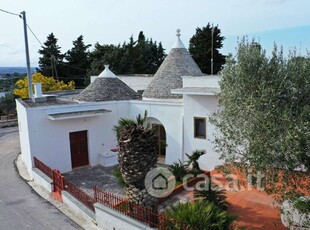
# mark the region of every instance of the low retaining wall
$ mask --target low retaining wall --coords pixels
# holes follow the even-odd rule
[[[64,191],[62,191],[62,199],[63,203],[67,205],[71,210],[89,220],[94,221],[96,220],[96,214],[91,211],[83,204],[70,194],[68,192]]]
[[[36,168],[32,168],[32,176],[34,180],[49,192],[51,193],[53,190],[53,181],[38,169]]]
[[[86,197],[86,199],[90,198],[93,206],[95,210],[94,211],[90,210],[88,206],[86,206],[82,203],[84,200],[84,196],[81,202],[71,194],[76,194],[71,192],[73,191],[61,189],[62,191],[58,193],[56,192],[63,199],[60,199],[69,209],[83,218],[97,224],[100,229],[107,230],[130,230],[155,229],[146,224],[136,220],[126,215],[127,212],[124,214],[97,202],[93,205],[94,199],[98,198]],[[52,194],[54,187],[53,180],[40,171],[38,168],[33,168],[32,172],[34,180],[44,188]],[[137,209],[137,206],[135,210],[141,213],[147,212],[147,210],[141,209]],[[65,182],[67,187],[69,182]],[[95,194],[99,192],[95,190]],[[153,226],[157,224],[153,222]],[[197,181],[196,177],[194,181]],[[54,178],[54,171],[53,176]]]
[[[187,181],[186,183],[182,184],[179,185],[175,187],[171,194],[167,195],[168,196],[163,195],[163,197],[159,198],[158,203],[159,201],[159,205],[160,204],[166,201],[172,197],[184,191],[186,187],[191,187],[197,184],[198,182],[206,180],[205,179],[205,178],[201,176],[197,175],[197,177],[195,177]],[[210,172],[206,171],[203,173],[199,175],[208,176],[210,177]]]
[[[141,223],[111,209],[99,203],[95,203],[94,205],[96,214],[96,218],[97,222],[99,228],[105,230],[136,230],[149,229],[153,229]]]
[[[106,167],[110,167],[118,164],[118,154],[116,152],[110,151],[106,151],[108,152],[100,153],[99,156],[99,162],[102,166]]]
[[[17,126],[18,124],[18,120],[16,119],[12,120],[6,121],[0,121],[0,128],[10,127]]]

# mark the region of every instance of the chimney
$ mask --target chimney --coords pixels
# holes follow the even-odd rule
[[[42,97],[42,87],[41,83],[33,83],[35,92],[34,96],[35,98],[39,98]]]
[[[34,94],[32,100],[35,103],[40,103],[50,101],[54,101],[56,100],[56,96],[50,95],[43,95],[42,92],[42,87],[41,83],[34,83],[32,84],[34,87]]]

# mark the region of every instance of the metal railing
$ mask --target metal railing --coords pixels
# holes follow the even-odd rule
[[[184,224],[167,217],[163,214],[132,202],[130,202],[125,198],[119,196],[106,191],[96,186],[95,185],[93,189],[94,195],[92,196],[87,193],[78,187],[68,180],[64,178],[62,174],[57,170],[53,170],[38,159],[34,157],[35,168],[36,167],[45,174],[52,179],[53,179],[53,183],[58,184],[57,189],[54,186],[54,190],[56,189],[60,190],[59,193],[63,190],[69,193],[83,204],[89,209],[94,212],[95,212],[94,204],[97,202],[122,214],[130,217],[140,222],[148,225],[151,227],[161,230],[177,229],[184,230],[190,230],[190,228]],[[53,176],[53,174],[56,174],[60,176]]]
[[[88,208],[92,211],[95,212],[94,206],[95,200],[93,196],[91,196],[81,189],[76,186],[72,183],[66,179],[64,177],[64,190],[66,191],[78,200]]]
[[[169,218],[162,214],[140,205],[130,202],[126,199],[101,189],[96,186],[95,185],[94,190],[95,201],[116,211],[132,218],[150,226],[161,230],[176,229],[185,230],[190,229],[186,225],[178,222],[170,218]]]
[[[45,164],[39,160],[35,157],[34,158],[34,164],[36,168],[37,168],[47,176],[52,179],[53,179],[53,170]]]

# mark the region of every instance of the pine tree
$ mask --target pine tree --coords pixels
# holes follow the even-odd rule
[[[212,39],[212,30],[213,32],[213,73],[216,74],[222,69],[225,62],[225,56],[221,54],[219,50],[223,47],[223,42],[224,38],[221,34],[221,30],[216,26],[212,28],[209,22],[206,27],[198,28],[196,30],[196,34],[190,39],[189,46],[189,51],[203,73],[211,74],[211,61]]]
[[[98,75],[103,71],[104,67],[105,64],[111,64],[109,63],[105,63],[105,61],[103,58],[104,57],[106,53],[108,53],[112,52],[115,48],[115,46],[113,45],[101,45],[97,42],[94,46],[94,50],[89,54],[90,63],[90,67],[87,71],[87,76],[84,83],[87,85],[90,83],[90,76],[94,75]]]
[[[89,52],[88,50],[91,45],[85,45],[83,40],[83,36],[81,35],[74,41],[73,42],[73,47],[72,49],[67,51],[65,55],[66,60],[69,61],[65,64],[69,65],[66,68],[66,77],[65,81],[68,82],[66,81],[74,80],[76,86],[84,86],[85,79],[86,75],[86,71],[90,68],[90,61]]]
[[[5,96],[0,98],[0,112],[1,112],[7,116],[8,119],[9,114],[15,112],[16,108],[16,105],[14,95],[11,93],[6,93]]]
[[[38,53],[42,55],[39,59],[39,67],[38,71],[44,75],[46,76],[50,76],[57,77],[56,75],[61,75],[57,69],[57,63],[62,61],[64,56],[60,51],[61,47],[57,45],[57,43],[58,39],[55,37],[53,33],[52,33],[47,36],[47,40],[38,52]]]
[[[95,44],[95,49],[90,53],[91,65],[87,75],[89,76],[94,75],[98,75],[104,68],[104,64],[110,64],[110,69],[116,74],[154,74],[157,70],[164,59],[166,55],[165,54],[161,42],[157,43],[152,41],[152,39],[148,39],[147,40],[142,30],[138,35],[138,39],[134,40],[133,36],[130,37],[128,43],[125,42],[121,45],[116,46],[114,45],[101,45],[98,43]]]
[[[166,56],[165,51],[165,49],[163,47],[161,42],[160,41],[157,47],[156,43],[155,41],[154,47],[155,45],[154,50],[155,50],[154,53],[155,60],[154,61],[154,66],[151,72],[151,73],[155,73],[160,66],[164,60]]]
[[[137,43],[134,50],[135,50],[134,63],[135,74],[142,74],[146,72],[149,64],[148,61],[150,55],[151,55],[149,51],[150,51],[150,47],[149,46],[148,41],[146,41],[145,36],[142,31],[139,32]]]

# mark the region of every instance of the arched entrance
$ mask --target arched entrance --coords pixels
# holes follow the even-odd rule
[[[150,117],[148,117],[145,122],[147,123],[145,124],[150,124],[156,131],[158,135],[159,140],[158,141],[158,162],[163,164],[165,163],[166,155],[166,149],[167,145],[166,138],[166,133],[165,129],[163,125],[158,119]]]

